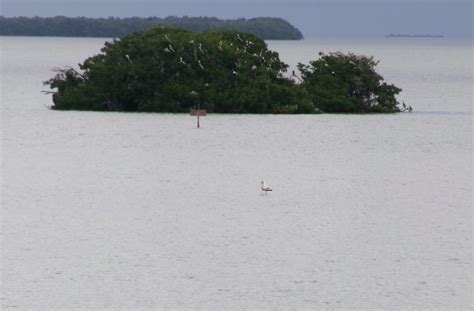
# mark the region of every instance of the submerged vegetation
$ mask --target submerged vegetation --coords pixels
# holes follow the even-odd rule
[[[164,18],[153,17],[143,18],[136,17],[128,18],[95,18],[77,17],[73,18],[61,16],[43,18],[39,17],[14,17],[8,18],[0,16],[0,35],[6,36],[10,35],[17,36],[55,36],[78,37],[96,37],[119,38],[131,33],[161,26],[173,27],[196,32],[201,32],[207,30],[231,29],[251,33],[265,40],[298,40],[303,38],[302,33],[287,21],[280,18],[263,17],[247,19],[224,20],[211,17],[181,17],[171,16]]]
[[[268,50],[266,43],[252,34],[227,30],[196,33],[174,28],[156,28],[128,35],[122,39],[106,43],[99,54],[89,58],[79,65],[79,70],[72,68],[57,69],[57,75],[44,83],[53,89],[53,109],[74,110],[168,112],[187,112],[199,103],[201,108],[218,113],[304,113],[327,112],[400,112],[395,96],[401,89],[383,82],[383,78],[374,71],[376,63],[373,58],[340,53],[320,54],[320,58],[309,65],[298,64],[302,79],[302,84],[284,76],[288,66],[279,59],[278,53]]]

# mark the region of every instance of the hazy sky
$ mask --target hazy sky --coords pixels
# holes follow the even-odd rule
[[[184,16],[215,16],[221,18],[228,18],[268,16],[285,18],[301,30],[306,37],[330,36],[339,37],[376,37],[391,33],[423,33],[440,34],[450,37],[472,37],[473,25],[473,9],[472,0],[280,0],[118,0],[0,0],[0,16],[54,16],[58,15],[71,16],[105,17],[154,16],[164,17],[169,15]]]

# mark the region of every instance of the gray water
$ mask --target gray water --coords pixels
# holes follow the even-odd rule
[[[0,301],[3,309],[30,310],[75,309],[143,310],[167,308],[237,309],[248,308],[294,309],[301,308],[462,309],[472,308],[472,45],[441,40],[418,40],[269,42],[270,47],[280,52],[281,58],[292,66],[317,57],[317,52],[341,50],[373,55],[381,61],[377,69],[387,81],[403,88],[400,99],[413,106],[416,112],[390,115],[209,115],[201,119],[201,129],[195,129],[195,119],[187,115],[48,111],[52,98],[39,92],[46,89],[41,82],[51,77],[53,67],[77,64],[100,49],[104,39],[1,37],[2,186],[2,287]],[[265,196],[260,193],[259,183],[264,178],[274,191]]]

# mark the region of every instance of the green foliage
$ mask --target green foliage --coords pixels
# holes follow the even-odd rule
[[[202,32],[206,30],[231,29],[251,33],[265,40],[298,40],[303,38],[301,32],[285,20],[278,18],[261,18],[226,20],[221,20],[216,18],[202,17],[181,17],[171,16],[164,18],[151,17],[147,18],[140,18],[136,17],[123,19],[110,17],[111,18],[89,18],[81,17],[71,18],[60,16],[47,18],[35,17],[31,18],[25,17],[16,17],[8,18],[0,16],[0,35],[6,36],[10,35],[19,36],[56,36],[79,37],[97,37],[120,38],[127,34],[160,26],[174,27],[197,32]]]
[[[104,111],[186,112],[198,105],[209,112],[224,113],[308,113],[331,112],[356,113],[383,112],[399,112],[398,103],[395,97],[402,89],[386,84],[374,69],[377,63],[370,57],[338,53],[320,54],[321,58],[306,65],[298,64],[303,79],[301,85],[283,76],[289,66],[280,61],[278,53],[268,50],[265,42],[251,34],[228,30],[197,33],[179,29],[161,27],[132,34],[105,44],[100,54],[90,57],[80,64],[78,71],[72,68],[58,69],[56,75],[44,83],[53,89],[53,109],[93,110]]]
[[[59,70],[57,75],[44,83],[56,91],[53,97],[54,109],[75,109],[125,111],[187,112],[199,103],[201,107],[211,112],[230,113],[282,113],[281,106],[297,104],[296,112],[311,112],[311,105],[305,92],[291,81],[282,76],[288,66],[279,60],[278,53],[269,51],[264,41],[250,34],[227,30],[196,33],[170,28],[157,28],[129,35],[120,40],[106,43],[99,54],[86,59],[79,67],[82,73],[70,68]]]
[[[374,69],[377,64],[373,57],[359,56],[351,53],[345,54],[339,52],[326,54],[320,53],[320,59],[310,62],[310,65],[298,64],[298,68],[301,72],[303,81],[303,85],[307,90],[315,107],[320,110],[327,112],[360,113],[375,112],[399,112],[398,103],[395,96],[402,90],[393,85],[386,84],[381,76]]]

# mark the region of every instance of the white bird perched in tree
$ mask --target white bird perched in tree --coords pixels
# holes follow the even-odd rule
[[[175,52],[175,51],[170,43],[169,47],[170,51]]]
[[[128,61],[128,62],[132,63],[131,62],[130,58],[128,54],[125,55]]]
[[[267,185],[265,181],[262,180],[260,184],[261,186],[261,191],[262,191],[266,194],[270,191],[272,191],[272,189]]]
[[[232,74],[237,75],[237,73],[234,69],[232,72]]]
[[[198,64],[200,67],[200,68],[204,70],[205,69],[200,60],[198,60]]]
[[[164,52],[169,53],[171,53],[171,51],[167,46],[164,50]]]

